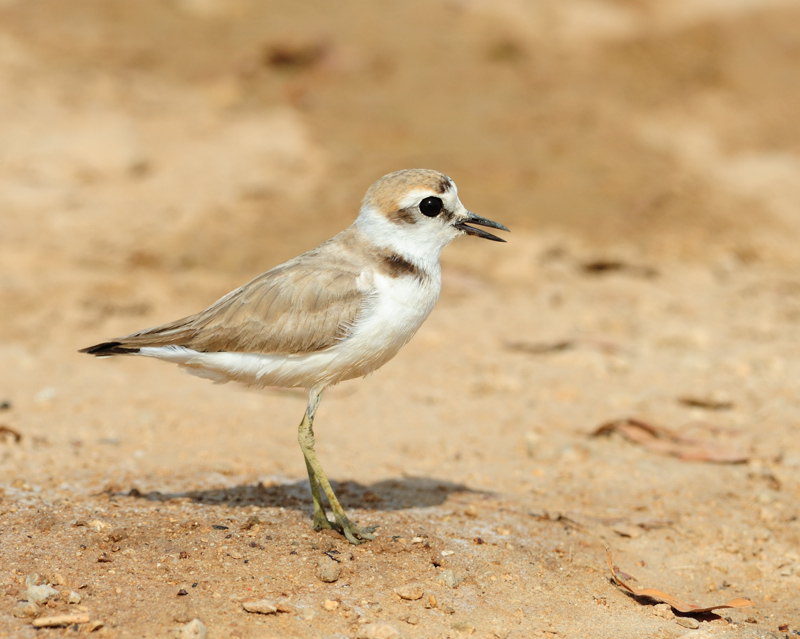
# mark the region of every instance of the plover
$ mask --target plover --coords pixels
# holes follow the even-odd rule
[[[466,234],[497,241],[502,239],[474,225],[508,231],[504,225],[469,212],[459,200],[455,183],[446,175],[430,169],[406,169],[385,175],[368,188],[355,223],[323,244],[265,272],[194,315],[85,348],[80,351],[98,356],[141,355],[176,363],[189,372],[221,383],[233,381],[256,387],[298,387],[308,389],[308,405],[298,429],[298,439],[305,461],[312,495],[314,528],[336,528],[353,544],[373,538],[374,528],[359,528],[348,517],[335,494],[315,452],[313,423],[323,389],[331,385],[370,373],[388,361],[407,343],[430,313],[439,296],[441,283],[440,252],[454,238]],[[323,493],[335,519],[329,521],[323,503]]]

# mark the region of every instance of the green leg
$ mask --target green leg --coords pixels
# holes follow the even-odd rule
[[[313,503],[313,526],[315,530],[329,529],[333,526],[328,519],[324,509],[324,505],[321,498],[320,489],[308,460],[306,460],[306,466],[308,474]]]
[[[312,389],[309,394],[309,400],[305,415],[298,428],[298,440],[304,456],[309,479],[314,507],[313,521],[315,529],[332,528],[333,526],[326,516],[320,490],[324,493],[333,513],[337,528],[352,544],[358,544],[374,538],[371,528],[360,529],[349,519],[335,494],[314,450],[315,444],[313,425],[314,418],[321,396],[321,390]]]

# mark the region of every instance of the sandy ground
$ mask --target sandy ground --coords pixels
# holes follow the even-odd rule
[[[330,4],[230,0],[116,1],[1,0],[0,5],[0,510],[0,636],[201,637],[459,638],[596,637],[788,637],[800,635],[800,490],[799,385],[800,83],[800,8],[795,1],[517,0]],[[323,240],[353,219],[364,188],[386,171],[411,166],[438,168],[455,178],[467,207],[513,227],[506,246],[463,238],[445,252],[443,299],[414,340],[382,371],[328,391],[317,419],[318,452],[357,521],[379,527],[377,540],[357,547],[309,527],[310,499],[294,431],[305,407],[302,393],[215,386],[157,362],[122,358],[100,361],[75,353],[82,346],[196,311],[247,278]],[[754,606],[689,616],[627,595],[611,581],[604,548],[635,582],[708,607],[746,596]],[[702,441],[650,442],[590,435],[602,423],[632,416]],[[64,614],[81,623],[36,631],[34,620]],[[242,603],[264,599],[276,606],[273,614],[246,613]]]

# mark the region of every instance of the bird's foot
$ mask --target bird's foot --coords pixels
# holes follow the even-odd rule
[[[375,537],[374,532],[377,526],[359,527],[349,520],[347,520],[344,524],[340,522],[338,528],[339,530],[351,544],[358,545],[367,541],[373,540]]]
[[[351,543],[357,545],[375,538],[374,532],[377,526],[359,527],[346,516],[337,516],[334,512],[335,523],[330,521],[323,510],[314,511],[313,522],[313,527],[315,531],[329,530],[334,530],[340,533]]]

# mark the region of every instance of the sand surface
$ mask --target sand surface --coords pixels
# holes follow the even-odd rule
[[[519,0],[302,3],[241,0],[0,1],[0,462],[0,637],[198,637],[461,638],[782,638],[800,635],[800,127],[800,5],[790,1]],[[382,370],[327,391],[317,419],[318,454],[355,520],[377,527],[377,540],[355,548],[333,532],[315,533],[296,429],[306,402],[302,392],[216,386],[158,362],[127,358],[95,361],[76,349],[196,311],[256,274],[320,242],[351,222],[365,187],[385,172],[411,166],[438,168],[455,178],[466,206],[513,228],[507,245],[460,238],[444,254],[444,290],[438,306],[412,342]],[[610,580],[605,548],[635,583],[708,607],[745,596],[754,606],[688,616],[628,595]],[[593,438],[599,425],[628,417],[665,427],[681,437],[653,441],[640,426]],[[36,630],[34,622],[70,614],[62,628]],[[243,603],[261,600],[269,613],[246,612]]]

